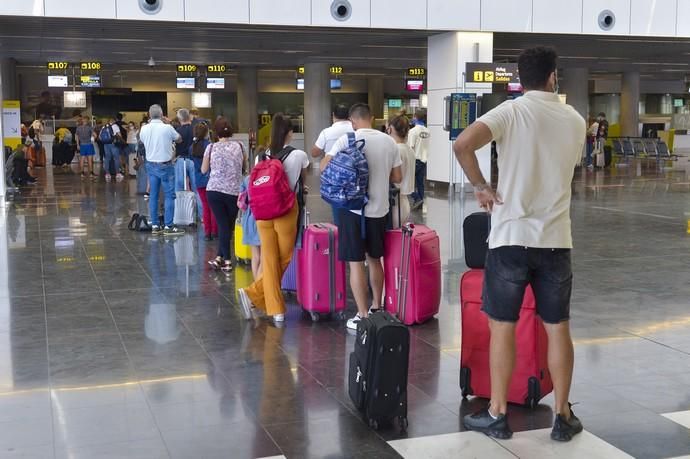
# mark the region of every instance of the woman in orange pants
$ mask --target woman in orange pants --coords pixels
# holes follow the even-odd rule
[[[297,201],[287,214],[273,220],[257,220],[257,227],[261,243],[261,263],[263,272],[255,282],[245,289],[237,289],[246,320],[252,319],[252,311],[256,308],[272,318],[277,325],[281,325],[285,319],[285,302],[281,289],[281,279],[292,258],[296,239],[299,207]],[[309,166],[309,160],[305,151],[287,148],[292,139],[293,128],[289,119],[279,112],[273,117],[270,152],[274,158],[282,158],[283,164],[291,189],[296,189],[297,183]]]

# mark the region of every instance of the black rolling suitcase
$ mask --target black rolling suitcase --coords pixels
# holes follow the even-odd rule
[[[370,427],[376,430],[382,423],[398,419],[401,430],[405,431],[408,425],[407,414],[407,389],[409,354],[409,330],[397,318],[386,312],[376,312],[359,323],[354,351],[350,355],[349,382],[349,394],[356,408],[362,412]]]

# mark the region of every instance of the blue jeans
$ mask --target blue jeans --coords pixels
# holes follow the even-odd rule
[[[424,188],[426,176],[427,163],[417,160],[415,162],[415,191],[411,195],[414,201],[416,202],[424,199]]]
[[[119,169],[120,159],[120,149],[116,145],[112,144],[104,144],[105,153],[104,162],[103,166],[107,174],[115,175]]]
[[[183,165],[186,165],[186,174],[189,179],[190,186],[190,190],[195,192],[197,204],[197,216],[199,220],[201,220],[202,208],[202,203],[198,193],[196,191],[197,187],[196,182],[195,166],[192,159],[179,157],[175,163],[175,191],[184,191],[184,174]]]
[[[158,219],[159,193],[162,186],[164,196],[164,226],[172,226],[173,222],[175,202],[175,170],[173,164],[164,164],[152,162],[147,162],[146,169],[148,174],[150,185],[150,192],[149,205],[150,217],[153,224],[159,224]]]
[[[592,164],[592,156],[594,147],[594,143],[587,142],[586,164],[588,166]]]

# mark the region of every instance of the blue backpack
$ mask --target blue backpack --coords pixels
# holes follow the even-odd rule
[[[99,140],[104,144],[112,144],[114,135],[113,134],[113,130],[109,123],[101,128],[99,135]]]
[[[365,143],[364,139],[357,141],[354,133],[348,133],[348,146],[335,155],[322,173],[320,191],[322,199],[337,209],[352,210],[363,210],[368,201],[369,168],[367,160],[363,150]]]

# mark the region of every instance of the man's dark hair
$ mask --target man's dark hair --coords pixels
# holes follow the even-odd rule
[[[369,105],[362,103],[356,103],[350,108],[349,113],[349,117],[357,119],[368,120],[371,118],[371,111]]]
[[[117,121],[122,121],[124,117],[125,116],[121,113],[117,113],[116,118]]]
[[[520,81],[523,87],[529,90],[536,90],[543,89],[546,85],[551,74],[556,71],[558,57],[556,52],[553,48],[540,46],[534,48],[526,49],[520,56],[518,62],[518,66]]]
[[[601,112],[597,115],[600,117],[601,117],[605,118],[606,116],[607,115],[603,112]]]
[[[334,118],[341,120],[347,120],[347,119],[349,115],[349,108],[344,104],[339,104],[334,107],[332,114],[333,113]]]

